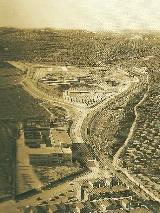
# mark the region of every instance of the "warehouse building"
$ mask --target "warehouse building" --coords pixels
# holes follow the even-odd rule
[[[41,119],[26,119],[28,120],[24,121],[23,128],[24,126],[24,141],[27,146],[31,148],[40,148],[42,146],[51,146],[49,139],[49,134],[50,126],[49,120]]]

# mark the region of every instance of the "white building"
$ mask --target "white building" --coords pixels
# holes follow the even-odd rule
[[[106,99],[106,95],[104,91],[103,90],[99,91],[95,91],[79,90],[67,90],[63,92],[63,98],[69,102],[76,103],[74,104],[80,105],[86,107],[88,107],[94,105],[99,102],[104,101],[102,100]]]

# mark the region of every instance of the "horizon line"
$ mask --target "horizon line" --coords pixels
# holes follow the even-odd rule
[[[24,27],[8,26],[0,26],[0,30],[2,28],[14,29],[25,30],[35,30],[33,29],[40,30],[63,30],[70,31],[68,30],[83,31],[96,33],[105,32],[110,32],[114,33],[127,32],[147,33],[148,32],[160,32],[160,29],[132,29],[128,28],[127,30],[127,28],[121,29],[110,29],[94,30],[82,28],[65,28],[61,27],[63,28],[57,27],[46,27],[48,26],[42,27]]]

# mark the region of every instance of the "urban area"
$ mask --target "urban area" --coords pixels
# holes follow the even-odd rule
[[[0,28],[0,160],[1,172],[0,183],[0,212],[5,213],[110,213],[160,213],[160,103],[160,62],[160,34],[156,33],[126,32],[117,33],[74,30],[30,29]]]

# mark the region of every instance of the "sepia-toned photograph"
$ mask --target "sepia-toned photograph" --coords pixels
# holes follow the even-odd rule
[[[0,213],[160,213],[160,0],[41,0],[0,0]]]

